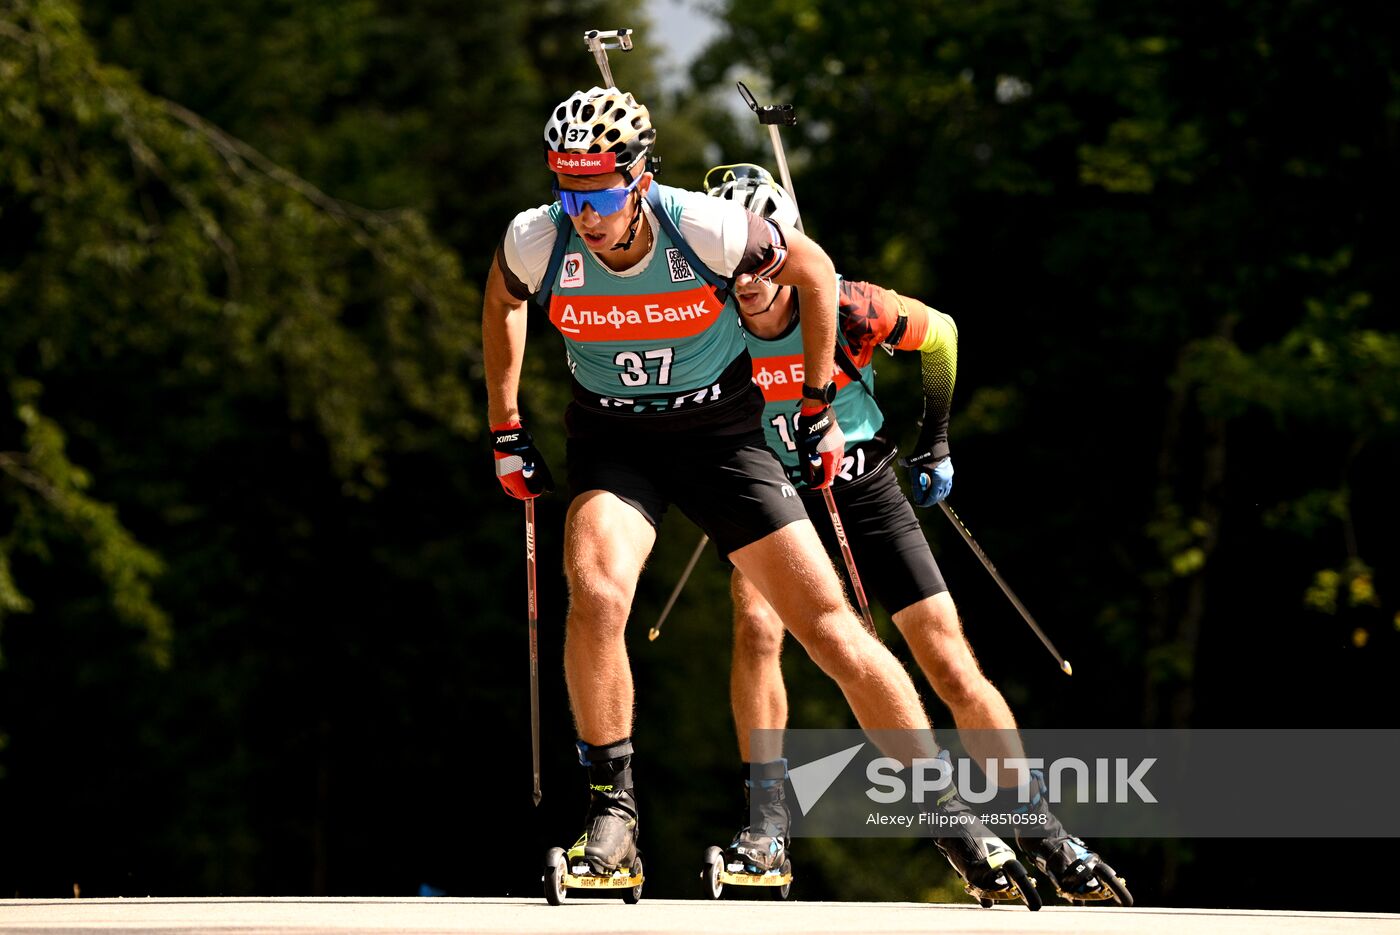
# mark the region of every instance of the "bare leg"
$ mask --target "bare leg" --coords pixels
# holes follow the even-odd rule
[[[633,685],[624,636],[638,577],[655,541],[655,530],[637,510],[609,492],[591,491],[575,499],[568,513],[565,534],[565,568],[570,596],[565,645],[565,675],[578,734],[585,743],[599,747],[631,736],[634,700]]]
[[[945,591],[920,601],[893,614],[893,619],[939,698],[949,707],[970,754],[984,766],[989,758],[1024,757],[1014,717],[1001,693],[983,674],[963,633],[954,603],[949,592]],[[1003,787],[1015,787],[1020,777],[1018,770],[998,770],[998,784]]]
[[[741,758],[745,762],[769,762],[783,756],[778,734],[761,734],[757,750],[751,747],[751,730],[780,730],[786,726],[787,702],[781,666],[781,652],[784,633],[783,624],[773,609],[736,567],[732,575],[731,590],[734,607],[734,636],[731,671],[731,700]]]
[[[915,757],[935,755],[930,726],[912,682],[895,657],[878,639],[866,632],[845,598],[838,577],[809,520],[791,524],[731,554],[730,559],[755,586],[823,672],[836,680],[863,729],[886,732],[873,738],[887,755],[909,762]]]
[[[795,522],[731,554],[730,558],[760,592],[819,667],[837,682],[861,725],[884,754],[908,762],[937,753],[931,729],[911,679],[882,642],[867,632],[845,599],[839,580],[810,522]],[[957,795],[941,801],[939,807],[964,819],[952,836],[937,838],[936,843],[964,879],[985,892],[1004,891],[1012,887],[1013,873],[1019,875],[1020,890],[1029,905],[1040,906],[1010,848],[984,826]]]

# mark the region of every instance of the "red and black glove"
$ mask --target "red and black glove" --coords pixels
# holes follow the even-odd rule
[[[493,437],[492,443],[495,454],[496,475],[505,492],[512,497],[523,500],[530,499],[553,489],[553,478],[531,436],[517,419],[509,422],[490,426]]]
[[[829,405],[804,400],[796,422],[796,441],[803,480],[809,488],[818,489],[830,486],[840,469],[844,455],[844,435],[837,422],[834,410]]]

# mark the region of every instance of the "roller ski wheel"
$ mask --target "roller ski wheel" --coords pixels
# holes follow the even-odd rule
[[[780,869],[780,873],[787,881],[772,889],[772,892],[775,899],[779,901],[786,901],[790,896],[792,880],[792,867],[790,859],[785,859]]]
[[[622,897],[625,904],[635,905],[641,900],[644,880],[644,869],[642,857],[639,851],[631,869],[636,884],[623,890]]]
[[[1102,883],[1112,891],[1114,900],[1122,907],[1127,908],[1134,906],[1134,900],[1126,885],[1126,881],[1114,871],[1112,867],[1101,860],[1096,869],[1096,874]]]
[[[723,851],[718,846],[710,846],[705,853],[705,866],[701,874],[705,887],[705,891],[710,899],[718,900],[723,892],[724,884],[720,877],[724,869]]]
[[[996,888],[984,888],[965,882],[964,887],[966,892],[977,900],[983,908],[991,908],[998,902],[1022,901],[1032,913],[1042,908],[1043,902],[1033,880],[1019,861],[1012,858],[1001,865],[997,880],[1007,884]]]
[[[565,854],[562,848],[555,847],[549,850],[546,857],[546,864],[542,879],[544,894],[548,904],[552,906],[561,905],[567,897],[568,891],[564,883],[565,867]]]
[[[793,876],[791,859],[785,857],[779,867],[763,871],[747,863],[743,858],[712,845],[705,853],[705,865],[701,874],[707,896],[711,899],[719,899],[726,885],[761,888],[768,890],[775,899],[782,901],[789,898]]]
[[[1121,907],[1128,908],[1134,906],[1134,900],[1126,885],[1126,881],[1116,873],[1111,866],[1100,860],[1093,866],[1093,873],[1099,884],[1096,889],[1087,893],[1069,893],[1059,890],[1061,896],[1074,905],[1086,906],[1092,903],[1112,901]]]
[[[1003,869],[1029,910],[1033,912],[1037,911],[1042,907],[1043,903],[1034,881],[1024,867],[1016,860],[1011,860]]]

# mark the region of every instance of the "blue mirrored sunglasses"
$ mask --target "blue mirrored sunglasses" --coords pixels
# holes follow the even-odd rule
[[[552,189],[567,215],[578,216],[583,212],[585,206],[590,206],[599,214],[605,216],[613,214],[625,207],[629,196],[640,180],[640,175],[625,187],[588,191],[577,191],[560,189],[556,183]]]

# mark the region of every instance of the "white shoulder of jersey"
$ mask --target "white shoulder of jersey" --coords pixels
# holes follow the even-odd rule
[[[555,241],[557,229],[549,214],[550,205],[543,205],[536,208],[523,211],[515,216],[508,228],[503,241],[503,253],[506,264],[512,273],[533,292],[538,291],[547,269]]]
[[[678,227],[682,236],[701,261],[714,272],[725,277],[731,276],[743,257],[747,247],[749,227],[747,210],[737,203],[696,192],[676,189],[672,192],[681,206],[681,215]]]

